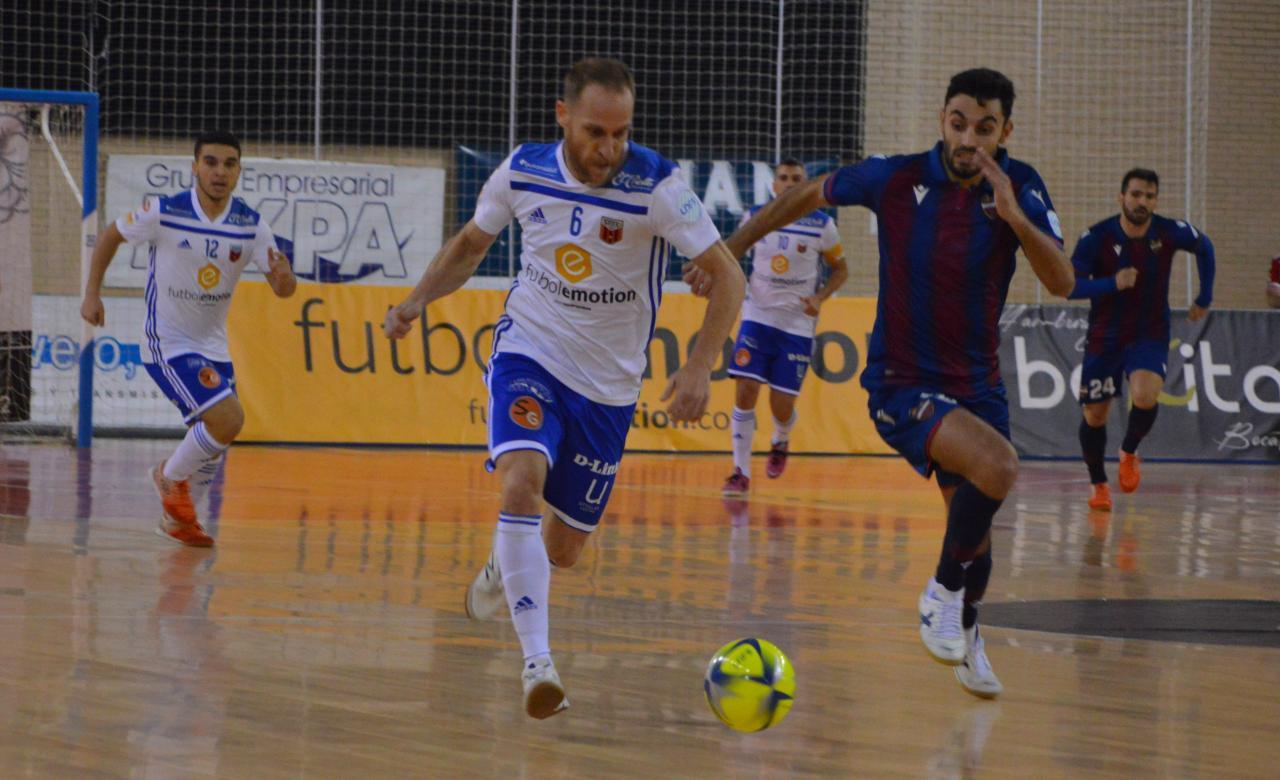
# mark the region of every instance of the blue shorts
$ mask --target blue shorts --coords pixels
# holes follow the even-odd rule
[[[814,339],[795,335],[776,328],[745,319],[741,324],[728,374],[735,377],[752,379],[768,385],[772,388],[791,395],[798,395],[811,361]]]
[[[1006,439],[1011,439],[1007,398],[1003,384],[972,396],[956,398],[924,386],[889,387],[870,393],[869,408],[873,422],[882,439],[897,451],[921,474],[927,478],[936,471],[938,484],[943,487],[958,485],[964,480],[962,476],[938,468],[928,455],[931,439],[945,416],[956,408],[964,408],[994,428]]]
[[[145,363],[145,368],[168,399],[176,405],[183,415],[184,423],[191,424],[200,418],[204,412],[225,398],[235,393],[235,377],[232,363],[212,360],[197,353],[187,353],[169,359],[162,364]]]
[[[492,358],[488,378],[490,400],[488,421],[489,469],[503,453],[519,450],[535,450],[543,453],[548,460],[548,471],[543,498],[567,525],[587,533],[596,529],[615,480],[634,412],[634,405],[616,406],[595,403],[562,384],[533,359],[515,353],[500,353]]]
[[[1082,368],[1079,401],[1082,405],[1106,401],[1119,395],[1122,377],[1128,376],[1137,370],[1147,370],[1157,374],[1163,379],[1166,374],[1169,348],[1167,342],[1151,339],[1142,339],[1123,347],[1092,354],[1086,351]]]

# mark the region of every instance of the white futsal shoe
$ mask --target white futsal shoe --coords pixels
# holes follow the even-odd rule
[[[525,711],[531,717],[537,719],[545,719],[568,708],[569,704],[565,691],[554,665],[549,656],[542,656],[526,663],[522,675]]]
[[[491,552],[489,559],[468,588],[465,599],[465,608],[467,616],[474,620],[497,620],[509,614],[508,607],[495,553]]]
[[[992,699],[997,697],[1003,691],[1003,686],[995,674],[985,653],[984,642],[976,623],[973,627],[964,630],[966,650],[962,663],[954,668],[957,678],[966,691],[978,697]]]
[[[964,588],[952,593],[931,577],[920,597],[918,604],[921,638],[930,655],[938,662],[951,666],[959,665],[964,661],[966,648],[962,622]]]

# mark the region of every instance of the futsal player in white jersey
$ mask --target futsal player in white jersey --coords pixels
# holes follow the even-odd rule
[[[139,209],[125,214],[98,236],[81,314],[92,326],[106,323],[101,291],[105,272],[121,243],[150,246],[150,261],[145,296],[146,305],[144,365],[156,383],[181,412],[188,431],[172,455],[152,470],[151,477],[164,507],[157,533],[188,546],[207,547],[214,543],[199,522],[195,508],[216,473],[221,457],[243,427],[244,412],[235,393],[235,378],[227,343],[226,320],[232,294],[245,265],[252,260],[263,272],[277,297],[292,296],[297,282],[266,221],[240,198],[232,196],[240,176],[240,141],[230,132],[210,132],[196,137],[192,190],[173,195],[147,199]]]
[[[778,478],[785,468],[790,433],[796,421],[795,404],[812,356],[816,322],[820,307],[845,281],[848,274],[835,221],[823,211],[816,211],[798,221],[766,235],[754,246],[752,271],[742,311],[742,320],[728,373],[735,378],[735,405],[731,419],[734,471],[723,485],[722,494],[733,498],[749,493],[751,448],[756,426],[755,408],[762,385],[770,385],[769,399],[774,425],[766,470],[768,478]],[[787,157],[774,168],[773,193],[778,196],[807,179],[803,163]],[[821,283],[821,264],[826,263],[832,270],[825,283]],[[762,206],[752,207],[741,220],[745,224]]]
[[[602,515],[617,472],[645,368],[645,349],[652,335],[671,246],[716,280],[697,342],[687,362],[672,376],[662,397],[675,421],[693,421],[705,411],[710,391],[710,373],[742,302],[745,279],[704,209],[670,161],[630,140],[635,89],[629,68],[616,60],[586,59],[569,69],[555,114],[564,134],[561,143],[520,145],[499,167],[484,186],[473,218],[440,251],[409,298],[389,311],[383,328],[390,338],[402,338],[427,304],[459,288],[472,275],[497,235],[515,218],[522,227],[522,265],[495,330],[489,373],[489,466],[498,472],[502,494],[493,553],[466,593],[466,611],[475,620],[510,614],[521,644],[525,710],[531,717],[546,718],[567,706],[564,690],[551,660],[547,611],[551,566],[571,567]]]

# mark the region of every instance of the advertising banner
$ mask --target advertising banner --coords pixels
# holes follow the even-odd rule
[[[406,338],[392,345],[379,330],[387,308],[402,299],[406,291],[382,287],[302,284],[292,299],[277,300],[264,283],[242,283],[233,301],[229,333],[247,423],[241,440],[380,444],[485,445],[488,408],[483,370],[491,350],[492,330],[502,310],[505,291],[464,289],[430,306]],[[794,451],[833,453],[889,451],[876,434],[866,411],[866,395],[857,383],[874,314],[874,300],[833,298],[822,309],[812,366],[799,399]],[[659,398],[670,376],[687,360],[691,340],[701,324],[706,301],[676,292],[665,296],[649,351],[649,362],[627,445],[632,450],[728,451],[734,382],[726,375],[733,341],[727,341],[713,376],[711,407],[696,423],[675,424]],[[770,425],[760,425],[756,447],[767,450]]]
[[[1139,450],[1146,458],[1280,462],[1280,312],[1252,311],[1213,311],[1199,323],[1188,322],[1185,311],[1174,311],[1165,385],[1159,399],[1159,417]],[[1079,458],[1077,431],[1081,415],[1077,402],[1088,313],[1086,308],[1058,306],[1006,306],[1001,323],[1000,365],[1009,395],[1013,441],[1021,453],[1034,456]],[[1129,406],[1126,396],[1113,399],[1108,424],[1112,456],[1123,433]]]

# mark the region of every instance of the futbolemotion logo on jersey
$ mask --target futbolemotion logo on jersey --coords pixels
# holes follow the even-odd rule
[[[569,243],[558,247],[555,252],[556,264],[555,270],[560,279],[548,274],[534,264],[525,264],[520,274],[522,278],[537,288],[558,298],[563,304],[582,308],[597,304],[610,305],[634,302],[639,297],[635,290],[608,287],[603,289],[591,289],[577,285],[590,278],[594,272],[592,257],[588,251],[575,244]]]
[[[212,263],[208,263],[200,269],[197,275],[197,282],[200,287],[207,291],[212,289],[218,285],[221,280],[221,272],[219,268]]]
[[[563,278],[571,283],[580,282],[590,277],[593,272],[592,256],[584,249],[574,244],[570,243],[558,247],[555,252],[556,264],[556,270]]]

